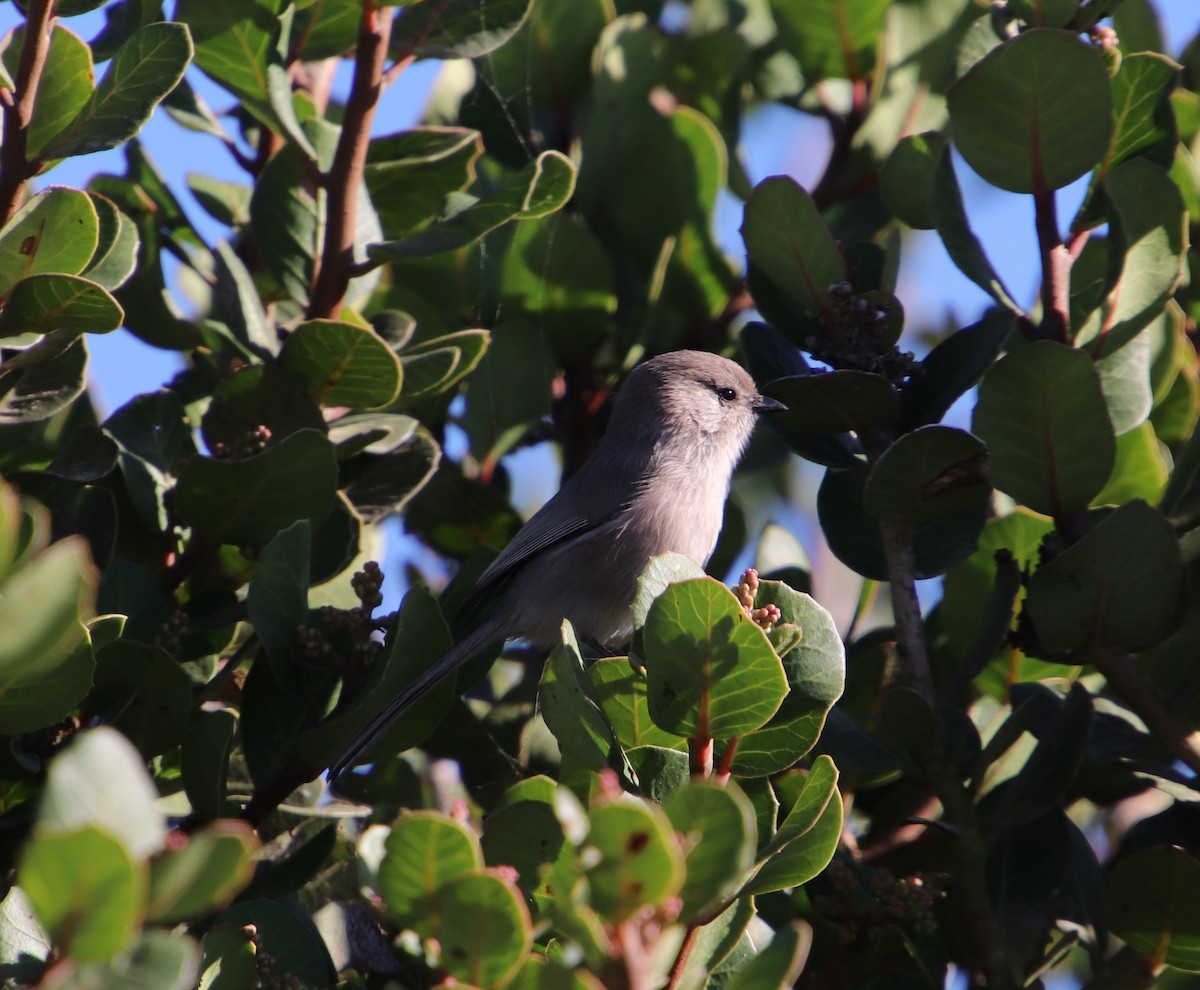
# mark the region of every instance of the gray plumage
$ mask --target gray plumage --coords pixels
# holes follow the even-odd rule
[[[348,745],[331,767],[331,779],[361,760],[393,721],[438,682],[490,643],[518,637],[545,649],[558,644],[562,618],[570,619],[580,639],[613,646],[626,642],[632,634],[632,605],[638,577],[651,557],[670,552],[685,554],[703,567],[716,545],[732,475],[761,412],[782,408],[778,402],[760,395],[751,377],[733,361],[706,352],[678,351],[657,356],[634,369],[617,393],[607,431],[588,460],[523,527],[479,579],[463,607],[470,610],[493,598],[494,604],[480,624],[399,693]]]

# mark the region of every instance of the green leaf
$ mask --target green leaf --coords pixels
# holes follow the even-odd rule
[[[351,737],[385,707],[389,700],[439,658],[452,644],[450,633],[436,601],[425,588],[416,585],[404,596],[396,624],[389,632],[386,654],[377,660],[366,683],[350,705],[307,733],[300,747],[312,766],[324,766],[343,748]],[[426,695],[382,736],[377,744],[363,754],[362,761],[399,752],[422,742],[442,719],[456,694],[454,678],[448,678]]]
[[[590,825],[586,845],[599,857],[587,872],[593,908],[609,923],[618,923],[627,919],[644,906],[662,904],[665,900],[678,894],[685,879],[684,855],[665,815],[659,808],[640,800],[616,800],[591,809],[589,816]]]
[[[767,845],[767,852],[769,856],[780,851],[793,841],[805,835],[819,823],[828,805],[837,795],[838,770],[829,756],[822,754],[815,761],[803,780],[803,785],[786,817]]]
[[[991,492],[986,473],[987,455],[983,442],[966,432],[955,428],[935,425],[924,427],[903,436],[885,450],[871,468],[864,490],[864,509],[876,518],[915,524],[954,515],[988,502]]]
[[[19,280],[41,273],[80,274],[90,262],[99,242],[99,220],[95,206],[87,194],[78,190],[57,186],[43,191],[30,198],[0,230],[0,298],[7,298]]]
[[[993,307],[975,324],[952,333],[933,348],[919,364],[901,392],[901,425],[906,431],[940,422],[956,400],[976,383],[994,362],[1013,327],[1011,312]]]
[[[744,893],[759,894],[803,885],[822,872],[831,860],[840,842],[843,824],[843,807],[835,789],[814,823],[780,850],[769,857],[744,889]]]
[[[826,472],[817,496],[818,517],[831,550],[841,561],[861,575],[875,580],[887,581],[888,575],[878,520],[868,514],[863,504],[864,482],[859,472],[830,470]],[[977,505],[950,516],[919,524],[912,536],[915,576],[919,579],[939,576],[959,564],[974,552],[988,513],[987,505]]]
[[[1168,476],[1169,465],[1153,425],[1147,422],[1117,438],[1117,452],[1115,469],[1107,484],[1091,503],[1095,506],[1118,505],[1140,498],[1150,504],[1157,504],[1163,493]]]
[[[929,207],[937,167],[948,144],[946,136],[936,130],[902,138],[885,162],[880,174],[880,190],[888,206],[899,219],[915,229],[931,229],[936,226]]]
[[[49,335],[25,350],[9,358],[0,370],[0,425],[12,425],[45,420],[71,404],[85,390],[88,355],[85,341],[69,331]],[[63,340],[69,341],[64,348]]]
[[[455,879],[476,873],[483,865],[482,852],[473,834],[463,825],[439,813],[426,811],[403,812],[393,825],[385,843],[385,854],[379,865],[374,884],[385,903],[389,916],[399,924],[411,928],[426,937],[436,937],[439,927],[435,912],[441,892]]]
[[[289,297],[302,304],[307,304],[325,219],[325,200],[308,184],[306,166],[302,156],[289,146],[273,156],[265,166],[255,182],[250,204],[250,225],[264,266]],[[225,0],[225,6],[234,5],[241,9],[247,6],[242,0]],[[249,9],[257,9],[260,5],[256,3]]]
[[[144,756],[151,757],[166,752],[181,741],[192,705],[192,681],[173,657],[160,647],[118,639],[97,652],[94,686],[87,703],[88,709],[103,715],[135,745]]]
[[[1182,848],[1157,847],[1121,857],[1107,877],[1108,927],[1124,941],[1147,956],[1156,965],[1166,965],[1187,972],[1200,972],[1200,903],[1194,895],[1200,880],[1200,862]]]
[[[90,197],[97,214],[99,223],[97,249],[82,274],[105,289],[112,291],[124,284],[135,272],[140,241],[136,225],[107,198],[93,192]]]
[[[476,368],[490,350],[493,338],[490,332],[482,329],[468,329],[433,338],[405,348],[401,356],[404,373],[403,392],[395,406],[404,407],[416,399],[446,392]],[[514,325],[507,324],[503,337],[514,336]],[[521,354],[527,357],[527,351],[521,347]]]
[[[1066,28],[1079,10],[1079,0],[1012,0],[1011,6],[1015,15],[1032,27]]]
[[[249,933],[242,928],[232,925],[221,925],[208,929],[201,941],[200,982],[197,990],[246,990],[258,980],[259,972],[256,960],[257,951]]]
[[[249,438],[254,437],[260,427],[266,427],[273,439],[278,440],[304,429],[324,430],[324,420],[317,405],[302,382],[274,364],[251,364],[238,370],[217,383],[201,423],[204,440],[211,450],[219,450],[221,446],[235,450]]]
[[[993,268],[981,244],[970,227],[954,168],[950,148],[945,148],[934,171],[930,198],[928,202],[930,218],[952,260],[962,273],[986,292],[999,304],[1017,315],[1022,315],[1022,311]]]
[[[762,629],[750,620],[729,590],[710,577],[672,584],[651,606],[643,632],[648,680],[649,710],[656,724],[667,731],[690,737],[705,728],[712,738],[725,739],[745,734],[765,724],[778,709],[788,689],[783,666]]]
[[[712,781],[697,780],[670,795],[662,806],[675,831],[680,835],[684,849],[686,876],[679,895],[682,901],[680,920],[702,918],[733,895],[754,863],[757,837],[754,809],[743,793],[734,786],[724,787]]]
[[[1109,174],[1102,187],[1110,204],[1110,220],[1119,224],[1121,240],[1126,246],[1119,280],[1078,331],[1077,338],[1097,359],[1125,345],[1161,313],[1182,273],[1183,259],[1187,244],[1187,213],[1179,188],[1164,170],[1148,160],[1139,158],[1128,161]]]
[[[440,947],[442,968],[466,985],[483,987],[502,986],[512,978],[528,955],[533,943],[532,924],[523,897],[513,884],[492,873],[476,872],[458,876],[439,888],[436,894],[434,935]]]
[[[188,935],[151,930],[142,932],[132,950],[108,961],[66,971],[61,978],[46,984],[48,990],[157,990],[191,990],[195,987],[198,973],[199,952],[195,942]]]
[[[207,822],[224,815],[226,810],[226,778],[237,725],[237,715],[228,708],[217,711],[200,711],[195,714],[188,726],[182,742],[180,759],[183,785],[193,812],[199,822]]]
[[[806,927],[776,931],[768,945],[738,971],[727,985],[727,990],[785,990],[793,985],[805,965],[812,943],[812,928]]]
[[[541,221],[531,221],[517,225],[505,257],[500,289],[502,306],[507,319],[517,316],[529,319],[574,353],[586,352],[588,347],[597,345],[607,332],[617,308],[612,266],[599,240],[579,218],[557,212]]]
[[[40,152],[75,116],[91,97],[94,81],[92,54],[87,44],[60,23],[54,23],[45,62],[37,88],[37,95],[27,136],[26,159],[34,162],[41,157]],[[24,24],[11,33],[3,50],[3,64],[10,77],[17,77],[20,55],[25,45],[26,29]],[[61,5],[55,11],[61,15]]]
[[[775,416],[783,427],[805,434],[834,434],[850,431],[861,432],[880,427],[890,427],[895,423],[900,408],[896,390],[884,376],[856,370],[837,370],[776,379],[764,387],[764,393],[783,402],[788,408]]]
[[[182,23],[161,22],[140,27],[117,51],[95,91],[70,124],[42,149],[44,158],[58,158],[88,154],[115,148],[127,142],[139,132],[160,102],[178,83],[191,60],[193,49],[187,25]]]
[[[748,926],[756,918],[756,905],[751,897],[739,897],[718,917],[699,928],[693,950],[688,958],[678,985],[689,990],[709,986],[721,986],[725,980],[715,975],[717,970],[727,964],[736,969],[736,963],[747,959],[751,952],[747,935]]]
[[[414,232],[432,222],[441,214],[448,195],[466,190],[476,178],[476,164],[484,150],[478,131],[457,127],[421,127],[374,139],[369,143],[365,177],[372,201],[384,230],[392,238]]]
[[[1085,508],[1109,479],[1115,460],[1115,440],[1095,367],[1086,354],[1050,341],[1040,341],[1011,352],[985,375],[979,387],[979,399],[974,412],[972,430],[987,443],[992,478],[995,486],[1036,511],[1055,516]]]
[[[755,601],[756,608],[772,603],[781,611],[781,627],[802,630],[800,642],[784,653],[782,660],[790,691],[776,713],[763,727],[739,738],[732,765],[734,774],[740,776],[764,776],[780,772],[796,764],[816,743],[832,705],[842,695],[845,684],[845,651],[841,636],[831,615],[810,596],[798,592],[779,581],[760,581]]]
[[[633,604],[634,629],[640,629],[644,626],[653,602],[673,583],[704,577],[704,569],[686,554],[668,553],[652,557],[638,577],[638,585]]]
[[[251,352],[263,357],[278,353],[279,340],[269,320],[249,271],[227,241],[222,241],[217,244],[214,260],[216,278],[215,295],[225,320],[234,336]]]
[[[598,660],[588,668],[594,698],[598,701],[622,748],[627,750],[640,746],[679,748],[684,745],[683,737],[666,732],[655,725],[650,717],[647,696],[646,676],[642,671],[635,669],[627,657],[616,657]]]
[[[302,519],[279,531],[262,552],[246,596],[247,615],[278,678],[284,682],[289,675],[288,662],[296,645],[296,630],[308,617],[308,594],[310,583],[309,563],[312,527],[308,520]]]
[[[508,452],[527,435],[529,429],[550,412],[553,368],[541,360],[529,361],[532,346],[542,347],[543,335],[536,323],[524,320],[505,321],[504,330],[492,339],[466,394],[467,406],[463,424],[471,439],[471,449],[480,461],[494,460]],[[412,368],[405,357],[406,371]],[[432,358],[436,352],[421,356]]]
[[[111,958],[131,944],[138,927],[146,894],[146,876],[131,859],[131,853],[118,840],[96,827],[86,826],[64,831],[38,833],[24,850],[18,880],[43,927],[63,953],[81,963],[100,962]]]
[[[1181,67],[1178,63],[1158,51],[1143,51],[1125,55],[1112,81],[1113,99],[1113,129],[1108,151],[1097,171],[1097,177],[1101,180],[1116,167],[1135,157],[1145,157],[1163,167],[1170,167],[1177,138],[1175,122],[1169,99]]]
[[[338,479],[336,457],[331,443],[317,431],[304,429],[285,438],[258,455],[238,461],[219,461],[203,457],[192,458],[183,470],[175,490],[175,503],[179,518],[210,539],[221,542],[264,546],[278,531],[303,518],[316,525],[327,516],[333,504]]]
[[[1036,747],[1014,777],[988,796],[992,799],[982,815],[1001,830],[1028,824],[1067,803],[1082,762],[1094,715],[1091,695],[1081,684],[1076,683],[1046,723]]]
[[[68,331],[72,333],[108,333],[120,327],[124,317],[123,309],[104,288],[89,279],[71,275],[46,273],[25,277],[14,286],[0,315],[0,338],[29,334],[44,334],[54,331]]]
[[[371,258],[379,262],[436,254],[464,247],[509,222],[543,218],[562,208],[571,197],[575,186],[576,168],[569,158],[557,151],[545,151],[520,171],[511,175],[482,197],[461,193],[451,197],[443,217],[412,236],[370,245],[368,251]]]
[[[488,54],[504,45],[520,28],[528,16],[534,0],[442,0],[436,3],[418,4],[404,10],[392,30],[391,51],[400,57],[412,54],[422,58],[452,59],[461,58],[476,58]]]
[[[845,280],[845,263],[811,196],[792,179],[779,176],[760,182],[747,202],[741,230],[748,256],[750,287],[760,308],[777,297],[782,306],[773,312],[763,311],[765,316],[780,329],[787,329],[788,315],[825,314],[832,312],[833,302],[830,287]]]
[[[619,773],[625,773],[625,757],[614,731],[596,697],[584,668],[575,634],[569,623],[564,621],[561,644],[550,653],[538,689],[538,708],[564,755],[596,773],[610,768]]]
[[[1150,380],[1152,343],[1150,333],[1139,333],[1125,346],[1098,359],[1096,365],[1114,433],[1119,438],[1144,422],[1152,409],[1154,398]]]
[[[250,203],[253,191],[252,187],[244,184],[222,180],[199,173],[190,172],[184,177],[188,189],[203,209],[219,222],[231,227],[243,226],[249,222],[250,212]]]
[[[431,435],[422,427],[416,430],[406,443],[390,454],[377,457],[368,455],[358,459],[344,469],[344,490],[359,515],[368,523],[377,522],[401,510],[431,479],[441,459],[441,450]]]
[[[944,608],[941,613],[947,654],[962,658],[970,656],[973,650],[986,648],[977,642],[982,628],[1002,624],[1000,636],[1005,636],[1012,623],[1011,610],[1002,621],[992,616],[994,587],[998,579],[996,553],[1002,550],[1013,557],[1013,567],[1020,571],[1036,562],[1040,543],[1053,527],[1050,519],[1020,508],[1010,514],[988,520],[974,554],[946,575],[944,582]],[[1037,679],[1058,673],[1047,664],[1002,648],[997,641],[992,640],[999,656],[974,658],[978,667],[990,664],[975,681],[976,685],[996,697],[1006,697],[1011,683]]]
[[[20,887],[13,884],[0,902],[0,965],[7,978],[19,985],[35,985],[40,978],[52,949],[50,938],[39,924],[28,899]]]
[[[566,844],[564,829],[556,814],[554,783],[545,777],[531,779],[548,785],[549,794],[526,799],[514,796],[531,792],[520,783],[506,792],[503,805],[489,813],[481,842],[488,865],[512,867],[517,873],[516,881],[525,894],[544,891],[545,881],[543,874],[558,858]]]
[[[388,346],[371,329],[329,320],[313,320],[301,324],[286,337],[280,357],[281,366],[304,381],[313,397],[320,405],[345,406],[357,409],[385,406],[396,398],[401,388],[402,370],[400,361]]]
[[[103,726],[80,733],[51,763],[38,813],[38,828],[47,833],[73,830],[86,826],[95,826],[119,841],[137,862],[162,848],[165,838],[163,815],[153,806],[158,796],[139,753],[127,739],[114,729]]]
[[[807,83],[814,84],[828,78],[855,80],[866,80],[874,77],[888,0],[770,0],[771,12],[778,25],[780,42],[798,59]]]
[[[284,5],[278,0],[178,0],[174,16],[188,25],[195,42],[195,64],[219,84],[246,100],[260,118],[269,117],[267,66],[272,53],[272,42],[279,30],[277,17]]]
[[[7,630],[0,640],[0,710],[7,733],[28,731],[48,725],[71,710],[90,684],[93,663],[84,624],[93,614],[98,576],[91,563],[85,540],[71,536],[26,560],[14,570],[0,576],[0,628]],[[83,684],[70,674],[78,664],[82,666]],[[5,511],[11,513],[9,525],[16,526],[15,502]]]
[[[1093,644],[1137,650],[1155,644],[1174,626],[1183,581],[1179,545],[1171,525],[1162,515],[1139,500],[1117,507],[1080,540],[1037,569],[1029,583],[1026,611],[1034,626],[1040,647],[1052,655],[1083,649]]]
[[[1112,131],[1112,88],[1100,53],[1070,31],[1034,28],[997,47],[968,70],[946,93],[955,144],[969,164],[988,182],[1013,192],[1030,193],[1061,188],[1085,173],[1104,158]]]
[[[172,924],[201,918],[224,906],[247,885],[251,878],[260,844],[251,826],[239,821],[222,821],[190,834],[184,846],[165,851],[150,862],[149,897],[146,909],[147,917],[157,923]]]
[[[280,974],[291,974],[300,985],[327,987],[336,984],[336,974],[317,928],[308,912],[296,902],[250,899],[236,902],[215,917],[214,926],[233,925],[242,928],[251,924],[256,932],[256,951],[272,958],[274,967]]]

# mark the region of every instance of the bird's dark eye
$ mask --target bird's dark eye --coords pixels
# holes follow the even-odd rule
[[[716,389],[719,398],[725,401],[734,401],[737,397],[737,392],[732,388],[724,387]]]

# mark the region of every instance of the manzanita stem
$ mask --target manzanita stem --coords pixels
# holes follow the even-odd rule
[[[354,242],[358,211],[358,198],[363,179],[372,123],[383,88],[383,74],[394,17],[391,7],[380,8],[373,0],[364,0],[356,49],[354,72],[339,139],[331,168],[325,178],[328,218],[323,246],[307,312],[308,318],[330,318],[336,315],[349,284],[354,264]]]
[[[6,223],[16,212],[20,204],[25,184],[33,174],[34,164],[27,161],[28,135],[39,85],[50,47],[53,24],[55,0],[29,0],[24,39],[14,83],[14,91],[3,98],[3,143],[0,147],[0,224]]]
[[[1070,252],[1063,244],[1059,233],[1055,195],[1052,189],[1045,188],[1039,177],[1034,194],[1035,218],[1042,272],[1041,296],[1042,308],[1040,337],[1069,344],[1069,279],[1073,258]]]
[[[935,701],[935,693],[924,633],[920,602],[916,592],[914,572],[914,557],[912,545],[913,527],[905,523],[887,520],[880,522],[881,534],[887,567],[896,627],[897,648],[906,684],[918,692],[931,707]]]

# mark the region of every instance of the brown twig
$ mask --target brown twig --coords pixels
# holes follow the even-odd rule
[[[833,138],[829,160],[821,177],[813,189],[811,195],[819,210],[823,210],[833,203],[865,188],[869,188],[877,179],[877,174],[873,172],[855,177],[851,182],[847,183],[847,174],[850,170],[854,139],[868,112],[870,101],[870,89],[866,79],[858,79],[852,83],[851,108],[844,114],[839,114],[827,109],[824,114],[829,121]]]
[[[3,101],[3,143],[0,147],[0,224],[7,222],[16,212],[21,200],[25,184],[35,171],[35,164],[27,161],[28,135],[40,81],[50,46],[54,15],[55,0],[29,0],[24,39],[11,97]]]
[[[675,990],[680,984],[697,941],[701,925],[690,925],[674,962],[668,980],[666,990]]]
[[[335,316],[347,289],[354,260],[354,244],[359,190],[362,183],[372,123],[383,87],[383,74],[394,15],[392,8],[380,8],[371,0],[364,0],[356,49],[354,72],[339,139],[332,165],[324,180],[327,197],[327,227],[307,312],[308,318],[329,318]]]
[[[906,684],[915,690],[932,706],[935,701],[935,692],[924,632],[920,602],[916,592],[912,543],[913,527],[908,524],[889,520],[880,522],[883,547],[886,559],[896,630],[897,651]]]
[[[1096,648],[1088,658],[1094,667],[1105,677],[1109,685],[1146,724],[1152,734],[1176,757],[1196,773],[1200,773],[1200,732],[1172,712],[1157,688],[1124,650],[1113,648]]]
[[[993,990],[1009,990],[1015,985],[1006,965],[1006,956],[1000,923],[992,907],[987,886],[987,847],[979,826],[972,794],[965,788],[947,754],[947,744],[936,705],[936,694],[932,677],[919,600],[916,590],[912,543],[913,525],[886,520],[880,523],[896,625],[897,649],[909,686],[918,692],[934,709],[936,733],[928,766],[922,767],[943,808],[945,819],[955,832],[956,884],[964,909],[983,984]]]

